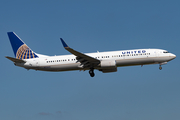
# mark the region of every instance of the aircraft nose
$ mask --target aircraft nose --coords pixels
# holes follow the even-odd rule
[[[173,57],[176,58],[176,56],[177,55],[173,54]]]
[[[171,56],[173,60],[174,59],[176,58],[176,55],[171,53],[170,58]]]

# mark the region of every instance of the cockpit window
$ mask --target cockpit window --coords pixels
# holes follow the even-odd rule
[[[163,53],[170,53],[167,51],[163,51]]]

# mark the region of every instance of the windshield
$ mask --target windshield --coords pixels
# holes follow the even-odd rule
[[[167,51],[163,51],[163,53],[170,53]]]

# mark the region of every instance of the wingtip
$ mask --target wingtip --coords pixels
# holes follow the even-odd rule
[[[61,41],[64,47],[65,48],[69,47],[68,46],[62,38],[60,38]]]

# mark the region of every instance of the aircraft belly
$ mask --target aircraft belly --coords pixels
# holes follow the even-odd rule
[[[158,57],[154,58],[154,61],[159,62],[163,62],[171,60],[170,59],[169,55],[168,57],[162,56],[163,57]]]
[[[76,63],[72,63],[74,64],[59,64],[55,65],[43,66],[39,67],[39,70],[48,71],[68,71],[75,70],[79,70],[82,68],[78,67],[80,65]]]
[[[124,59],[116,60],[116,63],[118,67],[123,66],[139,65],[150,64],[154,64],[154,59],[152,58],[137,58],[135,59]]]

